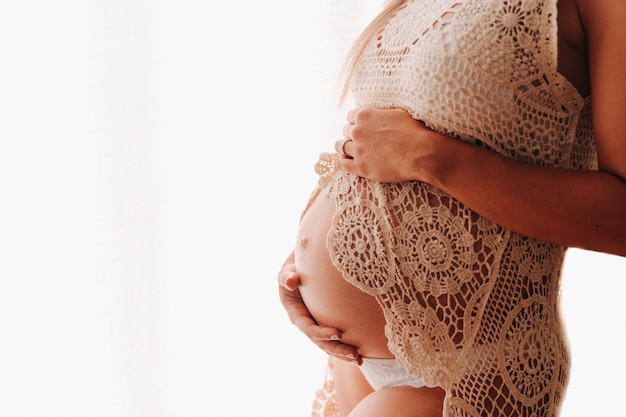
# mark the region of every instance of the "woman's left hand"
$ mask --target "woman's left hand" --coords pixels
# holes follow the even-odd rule
[[[365,107],[360,107],[350,111],[347,116],[347,123],[344,128],[343,132],[345,139],[336,142],[334,149],[344,157],[337,161],[337,169],[376,181],[387,182],[401,182],[413,180],[420,180],[420,173],[424,168],[420,163],[421,156],[420,151],[427,135],[432,132],[422,123],[414,119],[407,111],[400,109],[380,109]]]
[[[333,328],[319,325],[315,320],[307,308],[303,300],[299,290],[300,280],[293,261],[293,253],[278,274],[279,296],[282,304],[288,314],[290,321],[316,345],[330,355],[342,360],[352,362],[358,364],[362,364],[362,359],[355,347],[341,342],[342,334],[340,330]]]

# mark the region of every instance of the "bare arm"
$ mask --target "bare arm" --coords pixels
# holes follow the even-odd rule
[[[626,184],[622,178],[605,168],[599,171],[579,171],[536,167],[510,160],[495,153],[471,146],[455,140],[436,138],[424,147],[437,143],[437,167],[431,175],[429,182],[452,195],[486,217],[506,227],[523,234],[565,245],[626,256]]]
[[[594,126],[599,158],[599,171],[582,171],[537,167],[521,163],[428,130],[402,110],[355,109],[349,115],[349,123],[343,134],[355,140],[346,145],[346,152],[355,158],[338,160],[338,168],[376,180],[393,182],[411,180],[425,181],[443,190],[484,216],[495,222],[520,233],[565,245],[626,256],[626,57],[622,51],[626,40],[626,3],[607,0],[580,0],[580,14],[587,34]]]

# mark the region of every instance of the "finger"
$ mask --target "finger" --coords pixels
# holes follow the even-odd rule
[[[317,347],[329,354],[340,356],[345,360],[355,360],[359,357],[357,350],[352,346],[343,344],[337,341],[341,334],[337,329],[318,326],[314,321],[311,321],[302,316],[295,320],[298,330],[311,340]]]
[[[348,112],[346,116],[347,121],[351,124],[355,124],[356,120],[356,114],[358,109],[354,108],[349,111]]]
[[[285,290],[281,290],[281,299],[288,314],[290,321],[303,333],[312,340],[318,342],[331,341],[335,342],[341,340],[342,336],[342,332],[338,329],[332,327],[320,326],[313,318],[303,302],[298,291],[295,293],[285,293]]]
[[[340,340],[342,336],[341,331],[335,328],[319,326],[310,313],[303,301],[299,290],[291,291],[279,286],[279,296],[281,301],[290,321],[303,333],[309,338],[315,340]]]
[[[300,311],[294,315],[293,324],[319,347],[328,353],[350,359],[357,359],[359,355],[356,347],[341,342],[342,336],[342,332],[338,329],[331,327],[321,326],[311,317],[309,312],[301,305],[296,308]],[[294,310],[296,309],[294,305]]]
[[[331,356],[336,359],[344,361],[344,362],[348,362],[354,365],[361,366],[363,362],[363,360],[361,356],[359,356],[355,359],[348,358],[346,357],[329,354]]]
[[[291,291],[283,287],[279,287],[279,298],[291,322],[302,331],[316,324],[302,300],[299,290]]]
[[[352,124],[345,124],[342,131],[344,138],[352,138],[352,128],[355,126]]]
[[[350,149],[354,147],[353,140],[351,139],[346,139],[335,142],[335,149],[337,153],[341,155],[345,158],[352,159],[353,157],[351,152]]]
[[[360,355],[355,347],[341,342],[342,332],[336,328],[320,326],[313,319],[306,308],[302,308],[302,303],[296,303],[286,308],[290,319],[297,329],[310,339],[314,344],[327,353],[331,355],[336,356],[343,360],[360,362]]]
[[[353,362],[360,365],[362,362],[362,358],[355,347],[338,341],[333,341],[319,340],[311,339],[317,346],[328,354],[339,359],[350,362]]]
[[[342,336],[342,332],[338,329],[332,327],[320,326],[313,318],[303,302],[299,291],[288,291],[283,287],[279,287],[279,292],[281,301],[288,315],[289,319],[296,327],[300,331],[324,351],[343,360],[360,362],[360,356],[357,350],[354,346],[348,345],[341,342]]]
[[[342,153],[342,149],[344,141],[345,140],[339,140],[335,142],[334,147],[336,152],[341,155]]]
[[[280,285],[290,291],[294,291],[297,290],[300,283],[300,279],[295,272],[289,272],[284,274],[279,275],[278,281],[279,285]]]
[[[299,277],[296,272],[294,264],[286,264],[283,268],[278,275],[278,280],[279,286],[283,287],[291,291],[295,291],[299,285]]]
[[[349,173],[360,176],[360,174],[355,170],[357,167],[355,160],[352,158],[339,158],[335,161],[335,165],[336,169],[344,172]]]
[[[336,343],[330,343],[318,345],[319,348],[323,350],[329,355],[337,359],[344,361],[349,362],[356,365],[361,365],[363,361],[362,356],[358,353],[356,349],[348,345],[343,344],[335,342]]]

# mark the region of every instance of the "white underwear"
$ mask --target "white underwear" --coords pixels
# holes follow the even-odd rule
[[[363,358],[363,362],[359,368],[371,386],[376,390],[388,387],[401,386],[410,386],[416,388],[428,387],[432,388],[432,386],[427,385],[423,380],[408,373],[405,369],[401,367],[395,359],[377,358]]]

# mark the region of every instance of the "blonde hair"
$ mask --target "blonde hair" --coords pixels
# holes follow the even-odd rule
[[[339,104],[341,105],[347,95],[351,78],[356,65],[369,41],[375,36],[377,36],[389,19],[399,10],[406,0],[388,0],[385,5],[384,9],[374,18],[357,38],[346,58],[342,72],[342,89]]]

